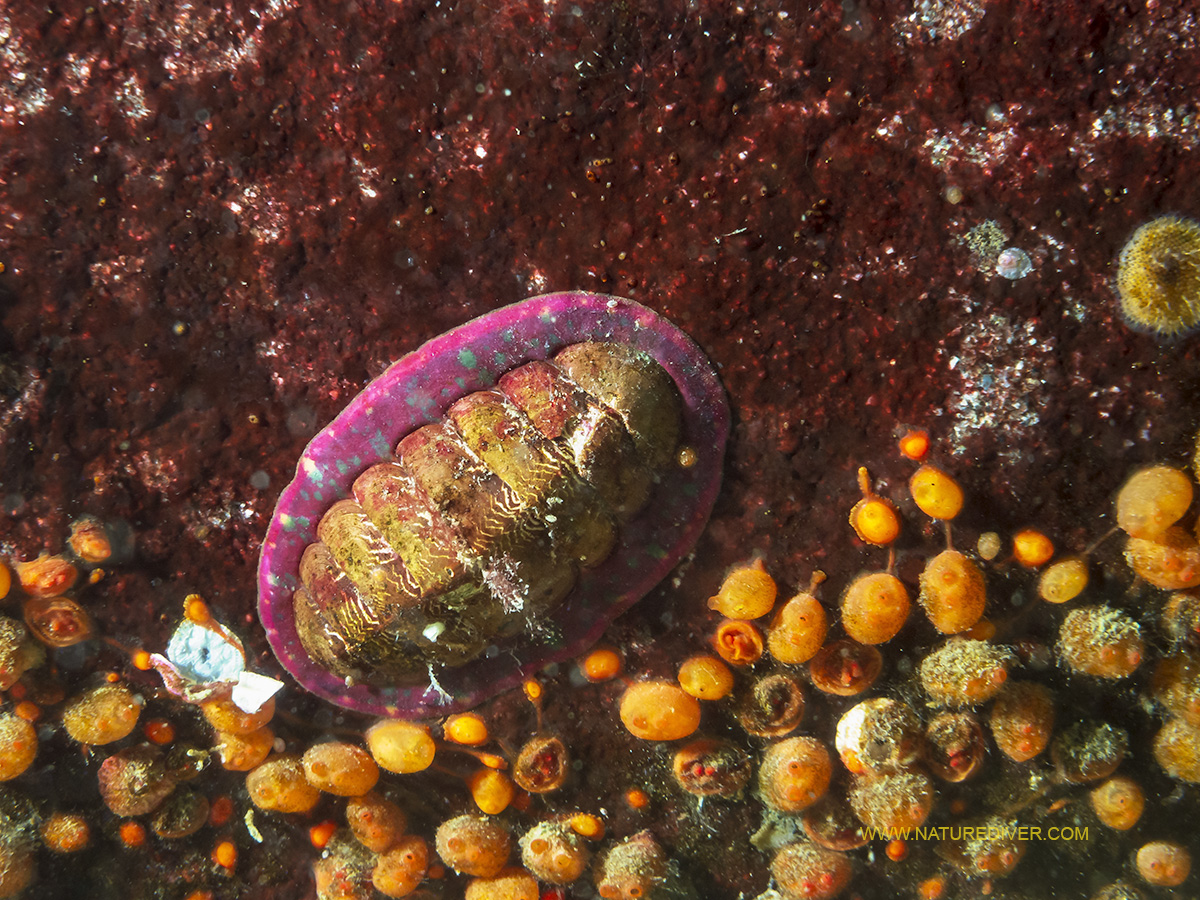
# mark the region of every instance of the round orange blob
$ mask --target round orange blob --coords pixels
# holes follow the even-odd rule
[[[333,741],[316,744],[303,754],[302,763],[306,780],[321,791],[339,796],[360,796],[373,789],[379,778],[379,768],[369,753],[356,745]]]
[[[1126,561],[1139,576],[1154,586],[1168,590],[1180,590],[1200,585],[1200,545],[1192,535],[1178,526],[1171,526],[1153,540],[1131,537],[1127,541],[1125,553]]]
[[[133,820],[128,820],[121,824],[119,830],[119,835],[124,845],[131,848],[136,848],[144,845],[146,838],[146,830],[142,824]]]
[[[479,716],[472,713],[465,713],[450,717],[444,725],[444,735],[447,740],[467,746],[478,746],[486,743],[489,738],[489,732],[486,724]]]
[[[482,812],[491,815],[496,815],[503,811],[513,802],[516,791],[515,786],[510,778],[502,772],[485,766],[475,772],[468,780],[468,787],[477,806]]]
[[[218,730],[213,748],[219,756],[222,768],[231,771],[249,771],[263,762],[273,749],[275,737],[271,728],[264,727],[248,734],[229,734]]]
[[[1068,602],[1081,594],[1088,584],[1088,568],[1085,560],[1077,555],[1061,559],[1048,567],[1042,574],[1039,580],[1039,596],[1047,602],[1058,604]]]
[[[27,721],[13,714],[2,714],[0,718],[0,781],[8,781],[24,773],[34,761],[38,750],[37,730]]]
[[[901,454],[907,458],[916,461],[923,459],[928,453],[930,446],[929,434],[924,429],[908,429],[900,438],[898,442],[898,448]]]
[[[679,684],[688,694],[701,700],[718,700],[728,695],[732,690],[734,683],[733,673],[721,659],[707,655],[697,655],[689,658],[681,664],[678,676]]]
[[[757,560],[752,564],[735,568],[726,577],[717,594],[709,599],[708,607],[729,618],[749,620],[760,618],[771,610],[776,600],[777,588],[774,579],[767,573],[761,560]]]
[[[346,819],[351,831],[357,840],[371,851],[381,853],[397,841],[407,828],[407,816],[397,804],[373,791],[364,795],[349,799],[346,809]]]
[[[213,850],[212,857],[214,863],[226,869],[233,869],[237,863],[238,854],[236,846],[230,841],[226,840],[218,843]]]
[[[934,519],[949,520],[957,516],[962,509],[964,497],[962,490],[954,478],[940,469],[930,465],[922,465],[911,478],[909,485],[911,494],[916,505],[927,515]]]
[[[645,791],[637,788],[632,788],[626,791],[625,798],[625,802],[631,809],[640,810],[647,808],[650,802],[650,797]]]
[[[1149,884],[1162,887],[1174,887],[1183,883],[1190,873],[1191,859],[1189,851],[1180,844],[1169,841],[1155,841],[1143,845],[1138,851],[1136,857],[1136,866],[1141,877]]]
[[[91,830],[86,818],[81,815],[56,812],[46,818],[39,828],[39,832],[46,847],[55,853],[73,853],[85,848],[90,842]]]
[[[828,621],[823,605],[810,593],[799,593],[782,606],[776,614],[768,632],[767,644],[770,653],[777,661],[787,664],[801,664],[810,660],[820,649],[827,635]]]
[[[627,688],[620,702],[620,719],[630,733],[643,740],[676,740],[692,735],[700,725],[701,711],[698,701],[676,684],[663,680],[634,683]]]
[[[443,822],[436,831],[436,850],[443,862],[461,874],[482,877],[490,877],[501,871],[508,861],[512,847],[509,831],[499,821],[472,815],[462,815]]]
[[[312,809],[320,799],[320,791],[305,779],[303,767],[299,756],[288,754],[269,759],[248,773],[246,780],[246,787],[252,803],[261,809],[286,813],[304,813]]]
[[[822,797],[828,789],[832,774],[832,761],[824,744],[815,738],[801,736],[782,740],[769,745],[762,758],[759,773],[759,788],[764,803],[770,808],[782,813],[794,813],[804,810]]]
[[[426,842],[418,836],[406,836],[398,840],[396,845],[379,855],[372,873],[372,884],[379,892],[388,897],[399,898],[407,896],[413,892],[424,879],[428,868],[428,848]]]
[[[933,625],[944,634],[957,634],[971,629],[982,617],[986,603],[986,591],[983,573],[976,564],[957,551],[946,550],[929,560],[921,575],[919,601]]]
[[[1193,489],[1191,481],[1184,471],[1165,465],[1156,465],[1135,471],[1126,481],[1119,492],[1116,501],[1117,525],[1132,537],[1155,541],[1184,515],[1192,501]]]
[[[1091,805],[1097,816],[1105,825],[1116,830],[1126,831],[1133,827],[1139,821],[1145,806],[1145,796],[1139,784],[1131,778],[1120,776],[1114,776],[1092,791],[1090,795]]]
[[[1043,533],[1035,529],[1025,529],[1015,534],[1013,540],[1013,555],[1017,562],[1026,567],[1034,568],[1043,565],[1052,558],[1054,551],[1054,546],[1051,540]]]
[[[850,637],[862,644],[879,644],[888,641],[897,634],[907,619],[911,606],[908,593],[903,584],[894,575],[880,572],[861,575],[850,584],[842,598],[841,609],[843,626]]]
[[[365,734],[366,743],[376,763],[382,768],[394,773],[407,774],[425,770],[433,762],[436,746],[426,726],[416,723],[398,720],[384,719],[369,728]]]
[[[879,546],[890,544],[898,537],[900,529],[899,516],[894,504],[874,493],[871,488],[869,475],[865,467],[860,467],[858,471],[859,483],[863,498],[853,507],[849,517],[849,522],[861,540]]]
[[[276,705],[274,696],[265,702],[260,708],[251,713],[244,711],[231,700],[210,701],[201,704],[201,710],[208,721],[218,731],[234,734],[245,735],[258,730],[269,723],[273,717]]]
[[[586,680],[593,683],[608,681],[620,674],[623,666],[621,655],[612,647],[603,646],[594,649],[585,656],[580,664],[580,669]]]

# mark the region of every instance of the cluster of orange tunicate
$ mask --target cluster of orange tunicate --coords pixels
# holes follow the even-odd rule
[[[1200,585],[1200,521],[1185,525],[1194,495],[1192,480],[1184,470],[1160,463],[1134,471],[1119,490],[1115,504],[1118,527],[1126,534],[1125,560],[1141,579],[1156,587],[1177,592],[1169,596],[1161,611],[1163,631],[1170,643],[1170,652],[1157,664],[1152,681],[1152,696],[1167,712],[1167,719],[1153,741],[1153,754],[1160,767],[1174,778],[1200,784],[1200,662],[1196,646],[1200,616],[1200,601],[1190,589]],[[1092,654],[1092,665],[1114,669],[1114,678],[1131,670],[1144,654],[1144,645],[1136,634],[1137,624],[1118,618],[1109,634],[1097,630],[1095,620],[1112,613],[1099,607],[1089,617],[1092,634],[1084,636],[1082,628],[1076,627],[1078,645]]]
[[[859,823],[884,833],[922,825],[933,812],[940,782],[957,783],[975,777],[988,765],[990,737],[1001,754],[1020,765],[1046,754],[1061,784],[1089,784],[1092,810],[1101,822],[1118,831],[1137,824],[1146,801],[1138,783],[1117,772],[1129,748],[1129,735],[1105,721],[1083,720],[1055,732],[1056,702],[1050,689],[1036,681],[1008,677],[1022,659],[1048,660],[1047,649],[1033,643],[1003,646],[1008,622],[987,620],[988,578],[979,560],[991,561],[1010,578],[1031,570],[1034,590],[1049,610],[1065,604],[1052,651],[1068,672],[1103,683],[1133,674],[1145,657],[1147,644],[1136,617],[1106,603],[1074,604],[1089,588],[1088,552],[1060,555],[1044,530],[1026,527],[1012,534],[1010,555],[1001,559],[1003,541],[997,533],[980,538],[978,556],[952,547],[950,524],[965,507],[964,493],[952,474],[926,461],[927,439],[911,457],[922,461],[907,485],[916,508],[943,526],[948,546],[925,560],[915,593],[898,574],[894,548],[901,531],[900,507],[877,491],[865,468],[858,471],[860,497],[848,522],[863,543],[887,549],[887,567],[852,578],[839,597],[841,635],[830,634],[831,617],[816,593],[825,575],[817,572],[808,588],[780,605],[778,587],[761,559],[732,568],[707,606],[719,615],[709,652],[687,658],[679,668],[678,685],[662,679],[631,682],[620,704],[620,719],[631,733],[648,741],[690,741],[673,752],[675,781],[683,791],[703,798],[739,796],[748,758],[736,741],[704,735],[705,705],[720,702],[752,737],[768,737],[757,764],[757,796],[773,815],[800,819],[810,840],[775,846],[774,886],[785,899],[837,896],[849,882],[854,866],[845,854],[866,841],[851,834]],[[1118,499],[1118,521],[1131,537],[1127,557],[1143,579],[1177,591],[1200,582],[1200,551],[1193,574],[1188,555],[1197,541],[1176,524],[1190,507],[1189,480],[1155,467],[1153,476],[1133,480]],[[1155,755],[1169,774],[1200,783],[1200,598],[1178,592],[1168,605],[1164,626],[1181,647],[1156,672],[1153,696],[1172,714],[1155,743]],[[852,706],[838,721],[835,745],[849,779],[835,772],[826,744],[814,736],[792,734],[802,723],[805,690],[793,667],[807,664],[810,683],[826,694],[852,696],[869,688],[883,667],[883,647],[910,626],[914,604],[944,640],[911,666],[929,710],[920,714],[900,698],[877,698]],[[947,844],[941,856],[969,877],[996,878],[1014,871],[1026,846],[1002,832],[1014,819],[1001,817],[975,819],[1002,835]],[[1174,878],[1183,870],[1176,856],[1154,864]],[[944,877],[920,883],[931,898],[946,889]],[[888,859],[905,860],[909,847],[888,845]]]
[[[1195,535],[1178,524],[1191,505],[1193,493],[1191,479],[1181,470],[1165,465],[1156,465],[1135,471],[1120,489],[1116,502],[1117,524],[1127,535],[1125,555],[1129,564],[1139,576],[1154,586],[1170,590],[1179,590],[1200,585],[1200,546]]]

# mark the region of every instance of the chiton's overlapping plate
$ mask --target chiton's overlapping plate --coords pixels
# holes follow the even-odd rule
[[[537,297],[486,314],[432,340],[397,362],[364,389],[304,450],[293,481],[282,493],[264,541],[259,570],[259,615],[277,657],[303,687],[340,705],[377,714],[421,718],[470,708],[549,664],[573,657],[595,642],[611,621],[657,584],[691,548],[708,519],[719,485],[730,418],[725,394],[710,363],[691,339],[656,313],[629,300],[574,291]],[[652,494],[626,515],[610,500],[612,491],[561,460],[579,452],[580,440],[544,441],[511,407],[560,410],[559,402],[538,396],[539,379],[575,367],[570,389],[591,404],[591,417],[624,422],[621,439],[651,457]],[[396,498],[421,514],[404,513],[411,522],[435,519],[453,558],[444,572],[452,588],[436,597],[425,579],[440,545],[413,557],[409,532],[403,533],[403,554],[381,537],[394,521],[389,505]],[[549,578],[537,567],[559,557],[572,559],[568,593],[540,599],[512,588]],[[620,380],[641,412],[624,408],[625,399],[600,400],[612,380]],[[514,474],[511,465],[531,457],[539,462]],[[504,375],[505,398],[492,392]],[[559,355],[556,365],[527,365]],[[609,475],[626,470],[609,459]],[[577,389],[590,378],[596,388]]]

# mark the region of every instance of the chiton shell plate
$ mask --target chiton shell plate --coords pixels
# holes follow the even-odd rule
[[[421,718],[469,709],[550,664],[573,658],[597,640],[613,619],[653,588],[689,551],[707,522],[719,488],[730,417],[725,395],[712,365],[689,337],[653,311],[623,298],[571,291],[535,297],[488,313],[434,339],[396,362],[358,394],[334,420],[313,438],[298,461],[295,478],[282,492],[263,544],[259,570],[259,614],[270,644],[283,665],[304,688],[342,706],[380,715]],[[395,461],[396,445],[419,428],[443,421],[457,400],[493,388],[504,374],[533,361],[548,360],[565,347],[591,342],[623,346],[652,358],[675,384],[681,409],[678,448],[688,449],[688,465],[673,458],[657,471],[650,502],[615,529],[615,544],[603,561],[580,572],[570,593],[539,622],[533,619],[515,633],[500,633],[485,651],[460,664],[432,665],[420,683],[337,674],[306,651],[297,628],[295,597],[306,598],[299,575],[306,548],[319,543],[318,524],[334,504],[352,497],[356,479],[374,465]]]

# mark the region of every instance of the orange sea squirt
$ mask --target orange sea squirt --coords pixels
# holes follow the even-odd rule
[[[365,734],[365,739],[372,756],[380,767],[394,773],[407,774],[425,770],[432,763],[436,750],[436,745],[431,737],[427,726],[401,720],[384,719],[369,728]]]
[[[726,576],[717,594],[709,599],[708,607],[731,619],[753,620],[767,614],[773,608],[777,594],[777,587],[773,578],[767,573],[761,560],[757,560],[752,564],[735,568]]]
[[[713,639],[713,647],[721,658],[731,665],[740,666],[752,665],[761,658],[765,646],[761,631],[752,622],[735,619],[725,619],[719,624]]]
[[[945,550],[928,561],[921,575],[919,601],[935,628],[944,634],[957,634],[971,629],[982,617],[986,604],[986,591],[983,573],[976,564],[956,550]]]
[[[407,816],[396,803],[374,792],[369,792],[361,796],[349,798],[346,808],[347,823],[355,838],[366,848],[380,854],[398,842],[407,827]]]
[[[1045,569],[1039,580],[1039,597],[1048,602],[1058,604],[1068,602],[1081,594],[1088,584],[1088,565],[1082,557],[1073,556],[1061,559]]]
[[[818,651],[824,642],[828,628],[828,619],[823,606],[812,593],[798,593],[779,609],[772,621],[767,638],[768,650],[773,658],[784,664],[801,664],[810,660]]]
[[[681,664],[678,675],[680,686],[690,695],[698,699],[710,701],[722,699],[730,693],[734,684],[734,674],[721,659],[708,655],[696,655],[690,657]]]
[[[477,878],[468,883],[464,895],[464,900],[538,900],[539,896],[537,880],[525,870],[518,867],[509,867],[493,876]]]
[[[507,829],[497,820],[480,816],[462,815],[443,822],[437,830],[436,837],[437,852],[444,863],[461,874],[483,877],[490,877],[500,872],[506,864],[511,852],[511,838]]]
[[[1200,546],[1195,538],[1181,527],[1171,526],[1153,540],[1131,537],[1126,542],[1125,557],[1130,567],[1144,580],[1157,587],[1167,590],[1179,590],[1200,585]]]
[[[848,635],[862,644],[879,644],[888,641],[897,634],[907,619],[911,606],[907,590],[898,578],[888,573],[879,572],[861,575],[852,582],[844,593],[841,604],[842,623]]]
[[[1090,795],[1091,805],[1098,818],[1108,827],[1123,831],[1131,828],[1139,821],[1145,806],[1145,796],[1139,784],[1132,779],[1124,776],[1114,776],[1093,790]]]
[[[321,791],[340,796],[361,796],[374,788],[379,778],[379,769],[376,763],[366,751],[352,744],[331,741],[317,744],[309,748],[303,755],[302,762],[306,780]]]
[[[961,488],[953,477],[932,465],[922,465],[910,479],[909,485],[911,494],[915,503],[924,513],[932,518],[942,520],[950,520],[956,517],[962,509],[964,498]]]
[[[428,864],[428,848],[426,842],[418,836],[410,835],[399,839],[396,844],[378,856],[372,874],[372,884],[380,893],[393,898],[402,898],[412,893],[425,877]]]
[[[859,484],[862,496],[852,509],[848,519],[859,538],[865,542],[879,546],[890,544],[899,536],[900,524],[896,507],[888,500],[874,493],[871,488],[869,475],[865,467],[860,467],[858,471]]]
[[[1116,501],[1117,525],[1131,537],[1156,541],[1185,514],[1192,501],[1193,489],[1190,478],[1181,470],[1165,465],[1154,465],[1136,471],[1130,475],[1119,491]]]
[[[778,812],[791,813],[800,812],[820,799],[828,789],[832,774],[832,762],[828,751],[822,742],[814,738],[801,736],[784,739],[769,745],[763,756],[759,771],[759,788],[764,804]]]
[[[620,703],[620,719],[630,733],[641,739],[661,741],[682,739],[694,733],[700,725],[701,711],[699,702],[675,683],[663,680],[634,683],[626,689]]]
[[[246,780],[246,787],[252,803],[261,809],[286,813],[305,813],[312,809],[320,799],[321,793],[305,779],[303,766],[299,756],[291,754],[272,757],[248,773]]]

